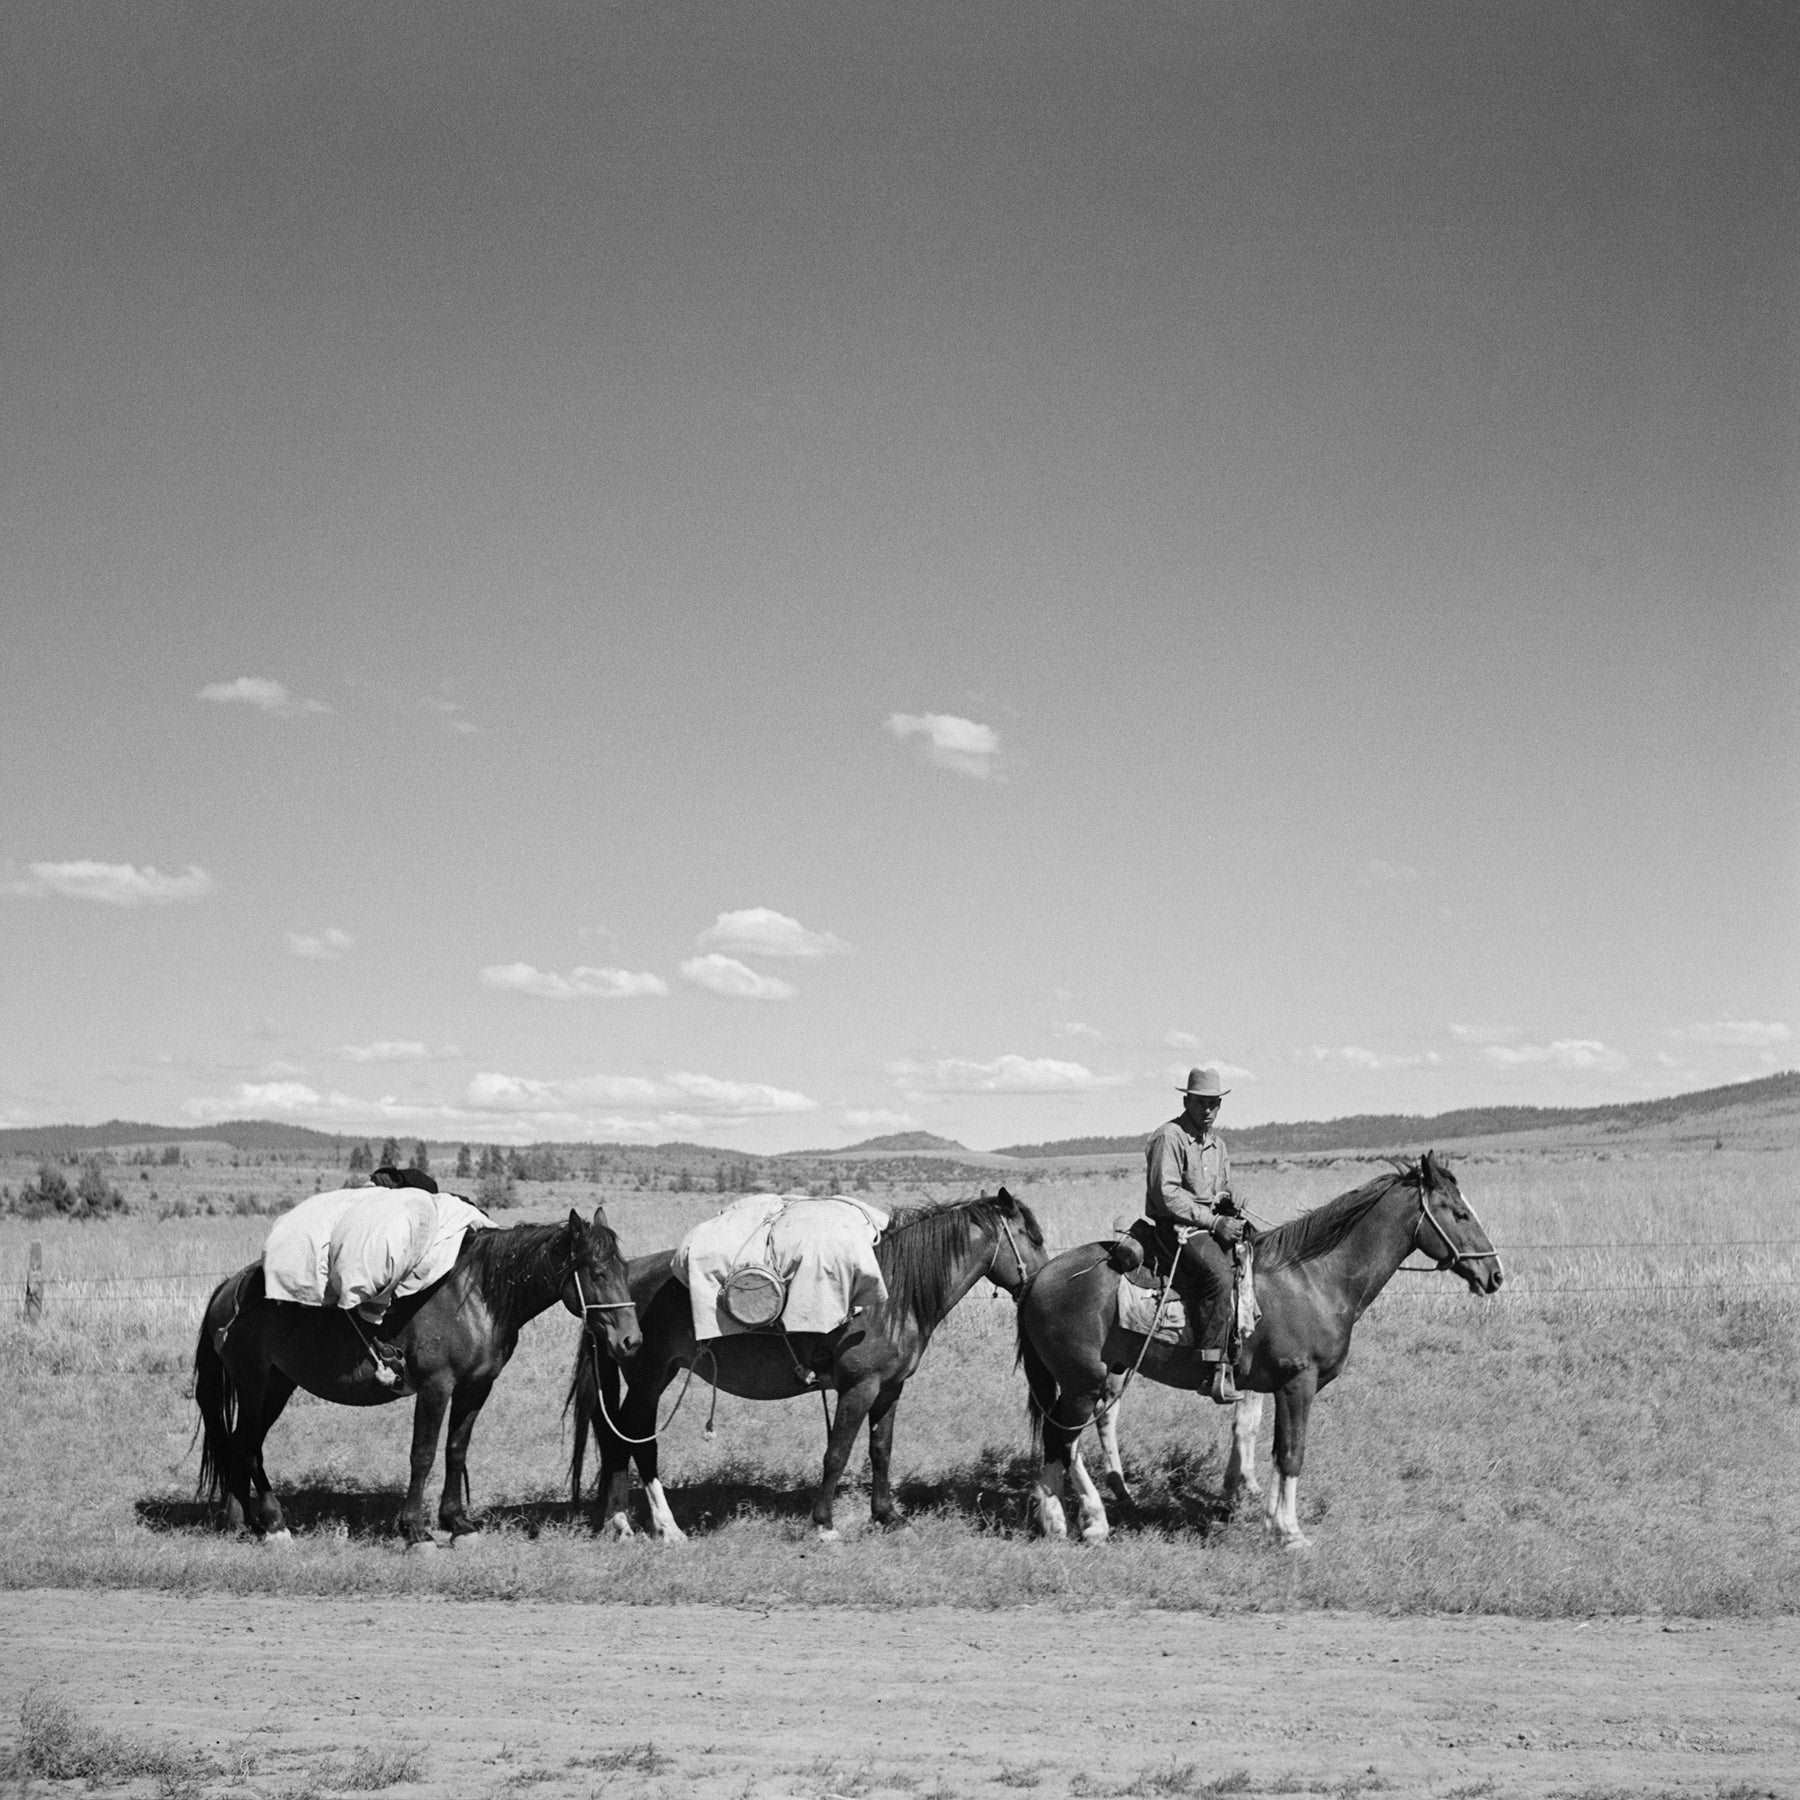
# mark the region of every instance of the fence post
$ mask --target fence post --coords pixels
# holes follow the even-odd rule
[[[35,1240],[30,1243],[24,1298],[24,1320],[29,1323],[36,1323],[42,1318],[44,1288],[43,1263],[41,1242]]]

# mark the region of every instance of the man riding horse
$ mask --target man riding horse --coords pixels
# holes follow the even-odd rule
[[[1146,1212],[1177,1293],[1184,1303],[1193,1332],[1203,1391],[1215,1402],[1231,1405],[1238,1398],[1229,1351],[1234,1301],[1232,1247],[1244,1236],[1245,1224],[1232,1199],[1228,1151],[1213,1127],[1224,1095],[1217,1069],[1200,1067],[1189,1070],[1181,1113],[1155,1130],[1146,1147]]]

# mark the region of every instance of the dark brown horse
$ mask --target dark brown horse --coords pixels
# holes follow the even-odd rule
[[[227,1527],[249,1526],[265,1543],[292,1541],[263,1465],[262,1444],[297,1386],[336,1404],[370,1407],[416,1394],[409,1487],[400,1522],[409,1547],[436,1543],[425,1522],[425,1494],[447,1409],[450,1421],[438,1525],[455,1540],[468,1541],[480,1530],[468,1512],[467,1450],[473,1423],[516,1346],[520,1328],[559,1300],[600,1333],[610,1354],[629,1357],[641,1342],[623,1255],[601,1208],[589,1224],[571,1210],[566,1223],[472,1230],[448,1275],[412,1296],[392,1302],[380,1333],[404,1358],[403,1379],[384,1386],[367,1341],[346,1312],[266,1298],[260,1259],[220,1284],[209,1300],[198,1336],[193,1381],[203,1443],[199,1488],[205,1498],[224,1501]]]
[[[673,1273],[674,1250],[632,1260],[631,1285],[645,1339],[637,1358],[621,1361],[628,1387],[621,1399],[620,1366],[581,1347],[568,1396],[575,1420],[571,1472],[571,1508],[579,1507],[587,1431],[591,1425],[602,1449],[597,1491],[599,1525],[612,1536],[631,1536],[628,1506],[629,1463],[635,1459],[648,1506],[651,1534],[682,1539],[658,1477],[657,1408],[666,1387],[684,1369],[697,1372],[717,1390],[755,1401],[786,1399],[831,1388],[839,1394],[811,1516],[816,1534],[833,1540],[835,1495],[859,1430],[868,1420],[872,1518],[882,1526],[897,1519],[889,1472],[897,1401],[943,1317],[984,1277],[1011,1294],[1047,1261],[1041,1230],[1030,1209],[1002,1188],[995,1196],[895,1211],[876,1247],[887,1298],[832,1333],[754,1332],[696,1341],[689,1290]]]
[[[1274,1473],[1264,1512],[1269,1530],[1285,1549],[1307,1548],[1297,1517],[1297,1492],[1312,1396],[1343,1370],[1354,1325],[1407,1257],[1416,1250],[1481,1294],[1493,1293],[1503,1281],[1498,1256],[1445,1164],[1431,1152],[1279,1226],[1254,1234],[1254,1289],[1262,1317],[1240,1344],[1234,1367],[1238,1387],[1256,1391],[1240,1408],[1229,1486],[1245,1472],[1244,1424],[1253,1434],[1263,1392],[1275,1394]],[[1033,1500],[1039,1525],[1049,1537],[1067,1535],[1061,1495],[1067,1476],[1079,1496],[1082,1537],[1096,1541],[1109,1533],[1105,1510],[1075,1445],[1099,1406],[1118,1399],[1121,1378],[1129,1369],[1173,1388],[1197,1388],[1200,1382],[1191,1347],[1146,1339],[1119,1326],[1116,1274],[1103,1241],[1067,1251],[1048,1263],[1020,1298],[1017,1321],[1019,1358],[1030,1388],[1033,1427],[1042,1445],[1042,1470]]]

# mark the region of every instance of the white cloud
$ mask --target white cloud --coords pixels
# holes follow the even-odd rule
[[[862,1137],[885,1135],[918,1128],[918,1121],[913,1114],[887,1109],[870,1109],[850,1108],[843,1111],[841,1117],[846,1128]]]
[[[736,959],[715,953],[687,960],[680,965],[680,975],[691,983],[721,996],[738,999],[783,1001],[793,997],[796,991],[792,985],[778,978],[762,975]]]
[[[1615,1071],[1627,1067],[1629,1059],[1622,1053],[1594,1040],[1559,1040],[1546,1045],[1489,1045],[1484,1052],[1490,1061],[1502,1067],[1533,1066],[1550,1066],[1568,1069]]]
[[[210,684],[199,690],[199,697],[212,703],[247,705],[275,716],[291,716],[329,713],[332,709],[321,701],[294,697],[281,682],[269,678],[244,676],[231,681]]]
[[[426,696],[419,701],[421,707],[440,716],[450,730],[460,735],[478,735],[481,728],[462,716],[462,707],[459,703],[442,696]]]
[[[989,726],[954,715],[894,713],[886,721],[886,729],[898,739],[922,738],[925,758],[936,765],[976,779],[987,779],[999,777],[1001,750],[998,734]]]
[[[739,956],[748,955],[776,958],[809,959],[844,953],[849,947],[832,933],[811,931],[792,918],[764,906],[720,913],[714,924],[696,939],[696,948]]]
[[[1098,1075],[1079,1063],[1007,1054],[986,1063],[950,1057],[929,1062],[905,1060],[888,1065],[888,1072],[904,1091],[923,1093],[1064,1093],[1090,1091],[1121,1084],[1124,1078]]]
[[[666,1136],[719,1123],[816,1111],[817,1103],[802,1093],[763,1083],[731,1081],[693,1072],[674,1072],[657,1079],[634,1076],[595,1075],[547,1080],[484,1072],[473,1077],[467,1089],[466,1104],[477,1112],[531,1120],[534,1129],[546,1135],[645,1137]]]
[[[1721,1020],[1677,1029],[1670,1034],[1685,1041],[1710,1047],[1759,1049],[1777,1049],[1791,1042],[1792,1033],[1786,1023],[1771,1021]]]
[[[1448,1028],[1452,1036],[1459,1042],[1481,1046],[1514,1042],[1520,1034],[1516,1028],[1487,1025],[1469,1025],[1452,1022]]]
[[[199,900],[213,891],[213,878],[194,864],[180,874],[164,874],[154,867],[86,861],[61,862],[38,862],[28,865],[29,880],[9,884],[15,894],[51,894],[128,908]]]
[[[333,927],[317,933],[287,932],[286,937],[287,949],[296,957],[311,960],[335,960],[347,954],[354,944],[353,936],[341,929]]]
[[[431,1060],[432,1053],[424,1043],[416,1040],[382,1040],[366,1045],[345,1045],[338,1048],[337,1055],[352,1063],[367,1064]]]
[[[1085,1041],[1097,1043],[1104,1042],[1104,1034],[1098,1029],[1078,1021],[1069,1020],[1053,1022],[1051,1026],[1052,1035],[1060,1039]]]
[[[1250,1069],[1215,1058],[1202,1056],[1195,1059],[1199,1065],[1215,1069],[1225,1084],[1233,1086],[1258,1080]],[[1193,1064],[1166,1065],[1164,1072],[1171,1084],[1180,1091],[1185,1085],[1188,1073]]]
[[[478,979],[486,986],[556,1000],[568,1000],[588,998],[609,999],[662,996],[668,993],[667,983],[652,973],[578,965],[568,976],[538,969],[526,962],[482,967]]]
[[[665,1102],[670,1095],[647,1078],[599,1075],[552,1081],[512,1076],[495,1072],[482,1072],[472,1077],[467,1090],[467,1103],[476,1109],[509,1112],[563,1110],[591,1106],[654,1106]]]
[[[1313,1045],[1306,1054],[1315,1062],[1338,1065],[1369,1072],[1437,1065],[1441,1059],[1435,1051],[1408,1053],[1381,1053],[1356,1045],[1333,1047]]]
[[[1198,1036],[1188,1031],[1171,1028],[1165,1035],[1163,1041],[1167,1047],[1189,1051],[1198,1051],[1201,1041]]]
[[[1362,866],[1358,875],[1358,885],[1365,886],[1416,882],[1419,878],[1419,870],[1412,865],[1391,862],[1380,858],[1370,858]]]
[[[260,1083],[240,1083],[229,1098],[189,1100],[183,1108],[189,1116],[214,1121],[222,1119],[270,1116],[289,1117],[320,1114],[328,1105],[326,1098],[308,1084],[295,1080],[278,1080]]]

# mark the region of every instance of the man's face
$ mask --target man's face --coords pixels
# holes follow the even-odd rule
[[[1186,1098],[1185,1107],[1190,1124],[1197,1135],[1204,1135],[1211,1129],[1220,1109],[1221,1102],[1219,1098],[1189,1094]]]

